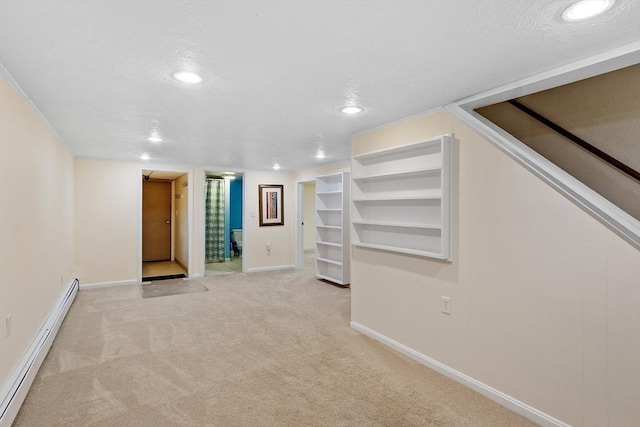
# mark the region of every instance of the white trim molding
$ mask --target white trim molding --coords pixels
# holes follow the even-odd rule
[[[562,85],[640,63],[640,41],[622,47],[606,53],[598,55],[519,81],[492,90],[448,105],[444,108],[505,153],[539,177],[636,247],[640,247],[640,222],[587,186],[473,110],[475,109]]]
[[[79,287],[80,290],[84,290],[98,288],[121,286],[139,284],[142,282],[135,279],[131,279],[129,280],[116,281],[108,282],[104,282],[84,284],[80,284]]]
[[[29,348],[20,362],[7,386],[0,395],[0,427],[9,427],[13,422],[28,392],[39,369],[47,354],[64,319],[78,292],[78,280],[74,278],[69,283],[67,289],[59,299]]]
[[[247,269],[246,273],[253,273],[269,271],[273,271],[290,269],[294,269],[296,265],[281,265],[277,266],[261,267]]]
[[[534,422],[546,427],[570,427],[569,425],[498,390],[448,366],[437,361],[411,348],[354,321],[350,321],[350,326],[355,330],[401,353],[415,361],[446,376],[451,379],[479,393],[493,401],[522,416]]]

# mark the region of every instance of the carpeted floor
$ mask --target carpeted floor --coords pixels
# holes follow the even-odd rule
[[[306,269],[208,277],[197,281],[210,291],[144,299],[138,286],[106,288],[80,291],[39,373],[15,422],[15,426],[361,426],[526,426],[534,425],[476,393],[420,365],[392,350],[350,329],[350,291],[314,279],[308,262]]]

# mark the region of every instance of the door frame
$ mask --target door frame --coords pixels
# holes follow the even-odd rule
[[[304,198],[304,184],[310,182],[315,182],[317,177],[304,177],[296,179],[296,213],[295,242],[295,269],[302,269],[304,266],[304,232],[302,223],[304,219],[303,196]]]
[[[193,225],[194,203],[193,195],[194,169],[186,167],[166,165],[162,164],[145,164],[138,164],[137,200],[137,281],[142,284],[142,184],[142,174],[143,170],[149,170],[187,174],[188,178],[188,184],[187,188],[188,200],[187,207],[188,213],[187,217],[188,229],[187,235],[188,243],[187,247],[189,252],[188,259],[188,278],[198,277],[194,273],[194,267],[193,263],[194,257],[194,229]],[[171,252],[172,260],[174,255],[173,248],[173,238],[174,200],[172,200],[172,245]],[[175,189],[172,189],[172,197],[175,193]]]
[[[205,221],[206,217],[205,212],[205,181],[207,172],[232,172],[238,174],[242,174],[242,238],[243,242],[242,257],[242,272],[246,273],[249,265],[248,261],[249,257],[248,244],[250,240],[250,231],[247,226],[248,224],[247,215],[249,215],[247,208],[247,181],[249,173],[246,169],[215,166],[198,167],[194,174],[196,178],[191,189],[196,193],[195,201],[194,228],[194,241],[197,248],[197,253],[194,259],[194,277],[204,277],[205,273],[205,230],[206,226]]]

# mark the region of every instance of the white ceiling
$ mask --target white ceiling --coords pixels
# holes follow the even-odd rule
[[[584,23],[564,23],[559,16],[571,0],[435,1],[62,1],[0,0],[0,62],[77,156],[136,161],[142,152],[149,153],[153,162],[216,166],[222,168],[268,169],[277,161],[284,170],[297,170],[348,159],[351,134],[432,109],[500,85],[640,40],[640,1],[620,0],[605,15]],[[172,80],[173,72],[185,68],[196,71],[205,79],[202,84],[190,87]],[[366,109],[356,116],[345,116],[338,109],[352,102]],[[154,145],[145,140],[156,127],[166,141]],[[318,148],[323,148],[329,157],[320,161],[314,157]]]

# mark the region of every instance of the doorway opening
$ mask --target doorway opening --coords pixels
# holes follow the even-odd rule
[[[233,172],[207,171],[205,175],[204,219],[205,241],[204,249],[205,257],[204,276],[212,276],[238,273],[243,271],[243,180],[243,173]]]
[[[316,207],[315,203],[316,199],[316,184],[314,179],[307,181],[299,181],[298,183],[298,227],[297,234],[298,236],[296,248],[296,267],[308,270],[314,275],[315,255],[315,249],[317,237],[316,234]]]
[[[188,277],[189,273],[189,218],[188,195],[188,174],[185,172],[142,170],[142,282]]]

